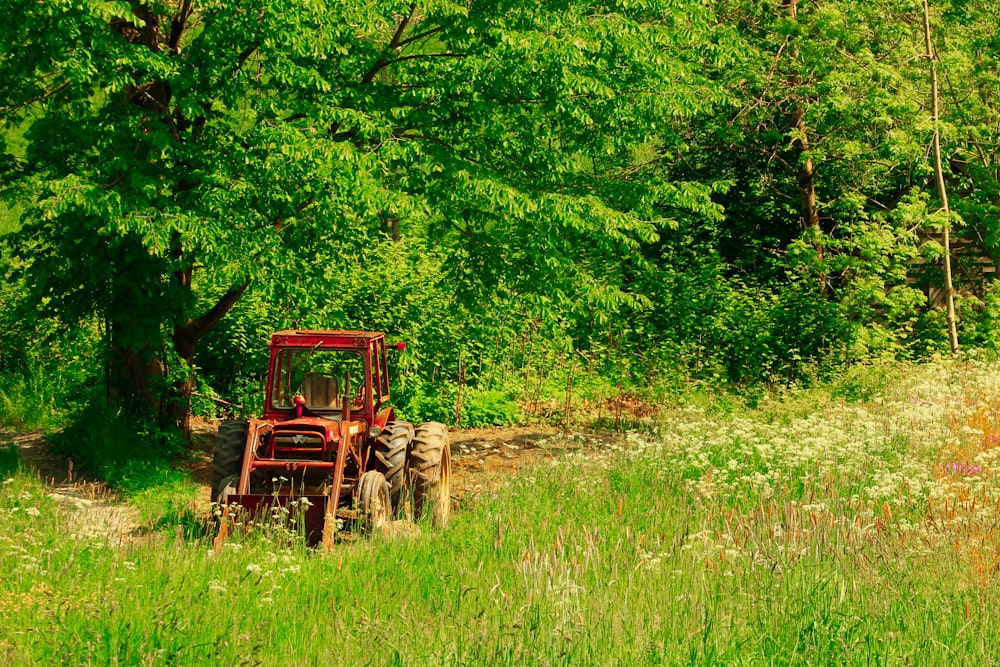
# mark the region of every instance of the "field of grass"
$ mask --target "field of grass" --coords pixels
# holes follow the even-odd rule
[[[287,665],[992,665],[1000,655],[1000,487],[1000,366],[964,363],[866,369],[825,388],[775,398],[756,409],[683,406],[664,411],[655,431],[628,435],[616,443],[552,449],[517,474],[464,494],[446,531],[425,527],[416,536],[347,540],[330,552],[312,551],[279,536],[251,535],[216,552],[190,529],[192,487],[174,486],[146,505],[151,533],[119,544],[80,529],[80,511],[57,501],[28,474],[8,476],[0,493],[0,664],[158,665],[162,664]]]

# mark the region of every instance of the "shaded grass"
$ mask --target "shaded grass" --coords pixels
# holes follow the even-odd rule
[[[10,477],[20,469],[21,465],[20,459],[15,444],[10,442],[0,439],[0,479]]]
[[[124,544],[71,537],[73,521],[29,476],[17,475],[0,490],[0,569],[0,659],[15,664],[369,664],[868,665],[995,664],[1000,651],[997,574],[996,493],[990,490],[990,433],[964,431],[1000,394],[990,378],[996,369],[917,370],[923,375],[874,403],[846,407],[813,395],[822,417],[804,411],[732,413],[724,421],[698,411],[674,415],[657,437],[638,437],[581,451],[545,450],[538,463],[465,494],[445,532],[424,525],[416,537],[346,540],[331,552],[311,551],[277,532],[246,535],[217,554],[205,539],[183,530],[191,501],[183,485],[161,493],[174,504],[148,504],[151,520],[159,513],[167,529]],[[943,474],[937,456],[944,446],[952,457],[957,443],[968,445],[988,472],[979,477]],[[887,473],[922,465],[927,484],[897,485]],[[816,431],[817,443],[781,440]],[[814,459],[796,458],[804,446],[816,450]]]
[[[152,419],[143,420],[111,408],[104,401],[97,399],[92,401],[76,414],[69,426],[49,437],[55,450],[73,460],[76,465],[106,482],[116,490],[128,496],[150,489],[178,486],[186,480],[187,474],[180,463],[187,452],[184,441],[177,433],[163,429]]]

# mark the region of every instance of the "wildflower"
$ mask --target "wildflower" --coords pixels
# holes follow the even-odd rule
[[[966,462],[953,462],[944,464],[943,467],[945,472],[955,476],[978,476],[982,470],[981,466],[977,465],[972,465]]]

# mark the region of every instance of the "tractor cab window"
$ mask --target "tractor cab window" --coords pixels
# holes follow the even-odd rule
[[[305,400],[305,408],[317,412],[340,411],[349,375],[352,409],[358,409],[364,405],[365,377],[364,357],[360,353],[344,350],[284,349],[278,354],[271,400],[273,408],[290,409],[294,407],[294,396],[301,393]]]

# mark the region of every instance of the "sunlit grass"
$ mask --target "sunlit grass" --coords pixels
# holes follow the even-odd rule
[[[526,664],[782,664],[993,664],[1000,648],[996,630],[1000,568],[997,473],[1000,377],[995,366],[959,364],[896,368],[889,381],[865,383],[865,392],[848,400],[837,388],[778,397],[754,411],[678,407],[665,417],[656,435],[634,435],[604,446],[549,443],[533,465],[466,492],[445,532],[426,526],[400,537],[343,540],[332,552],[311,551],[279,531],[238,537],[219,552],[194,527],[197,508],[190,487],[181,485],[142,497],[141,535],[111,535],[77,530],[80,514],[23,473],[9,478],[0,495],[0,663],[19,664]]]

